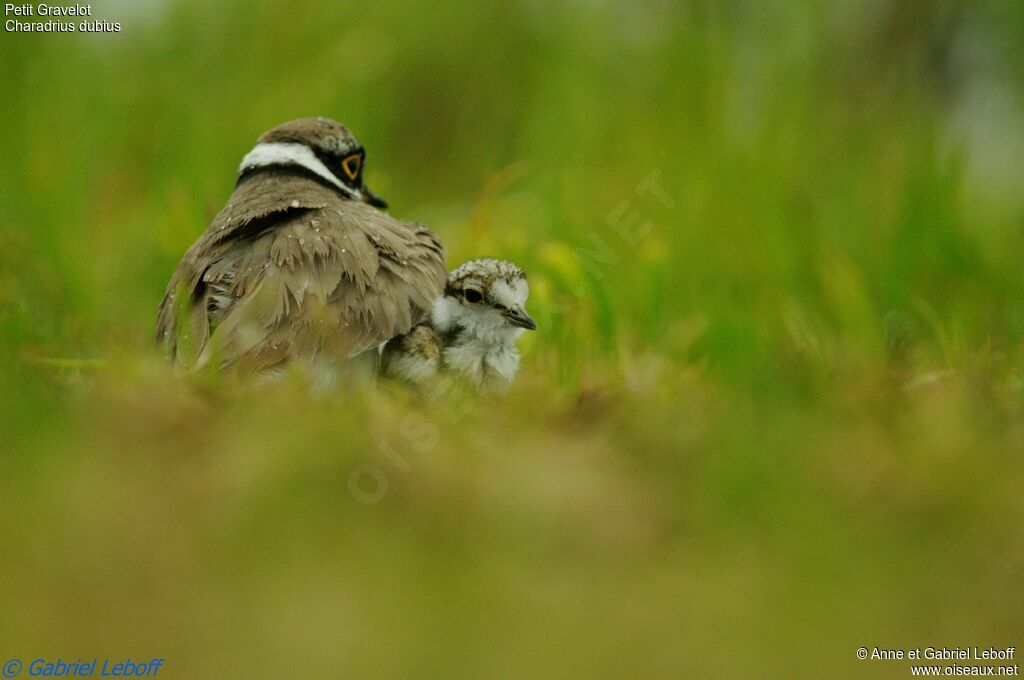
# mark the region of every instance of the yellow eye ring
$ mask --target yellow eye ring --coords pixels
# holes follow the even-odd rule
[[[362,157],[358,154],[354,154],[349,156],[342,161],[341,166],[343,171],[350,181],[356,181],[360,171],[362,162]]]

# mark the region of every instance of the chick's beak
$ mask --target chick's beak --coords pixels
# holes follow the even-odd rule
[[[386,201],[375,194],[364,184],[361,190],[361,194],[364,201],[370,205],[380,209],[385,209],[388,205]]]
[[[535,321],[528,315],[524,309],[520,308],[511,308],[504,311],[503,315],[505,319],[510,325],[530,330],[536,330],[537,326]]]

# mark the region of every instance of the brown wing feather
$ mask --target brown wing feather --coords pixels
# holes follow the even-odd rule
[[[240,365],[246,371],[263,369],[290,359],[309,361],[326,351],[339,358],[362,352],[405,332],[422,319],[443,289],[446,273],[443,244],[423,225],[401,222],[365,204],[343,199],[326,190],[318,196],[299,196],[297,208],[289,201],[284,211],[272,215],[249,210],[250,222],[227,223],[219,217],[186,255],[170,283],[158,317],[158,334],[172,351],[185,345],[178,336],[179,319],[190,316],[188,338],[198,364]]]

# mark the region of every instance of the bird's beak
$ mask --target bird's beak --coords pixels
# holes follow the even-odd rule
[[[521,308],[512,308],[504,311],[503,316],[508,323],[513,326],[523,328],[529,330],[536,330],[537,326],[535,321]]]
[[[376,195],[364,184],[361,190],[361,194],[364,201],[372,206],[381,209],[385,209],[388,205],[386,201]]]

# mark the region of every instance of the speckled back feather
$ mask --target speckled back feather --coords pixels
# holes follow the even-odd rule
[[[158,314],[157,336],[182,363],[236,365],[247,371],[263,370],[294,358],[309,362],[325,351],[340,358],[366,351],[408,330],[427,313],[433,300],[442,292],[446,276],[443,244],[423,225],[399,221],[364,203],[350,200],[309,177],[286,169],[266,169],[240,183],[227,205],[183,259],[168,286]],[[182,345],[191,346],[191,356],[181,356]]]

